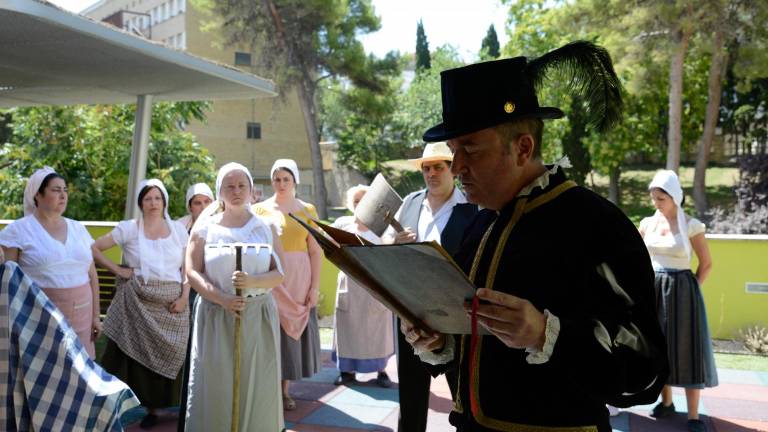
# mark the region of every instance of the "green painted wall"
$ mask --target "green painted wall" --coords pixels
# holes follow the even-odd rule
[[[745,283],[756,282],[768,283],[768,236],[737,236],[707,235],[708,242],[713,261],[713,269],[703,288],[710,330],[714,338],[727,339],[738,337],[738,329],[757,324],[768,327],[768,294],[746,293]],[[336,288],[338,269],[324,258],[321,274],[320,299],[317,311],[321,317],[333,314],[335,306]],[[83,222],[95,239],[110,231],[117,224],[108,222]],[[107,251],[107,256],[115,262],[120,261],[120,249],[115,247]],[[4,227],[9,221],[0,221],[0,228]],[[697,266],[694,260],[693,269]]]
[[[712,273],[702,286],[712,338],[729,339],[738,337],[738,330],[746,326],[758,324],[768,328],[768,293],[747,293],[745,283],[750,282],[768,283],[768,236],[739,236],[707,235],[708,242],[713,262]]]

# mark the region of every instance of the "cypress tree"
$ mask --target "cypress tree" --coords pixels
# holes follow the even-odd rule
[[[423,26],[422,20],[419,20],[417,25],[416,46],[416,70],[417,72],[422,70],[431,68],[431,60],[427,38]]]

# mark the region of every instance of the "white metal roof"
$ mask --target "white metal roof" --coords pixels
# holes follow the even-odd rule
[[[85,17],[73,14],[48,3],[36,0],[0,0],[0,107],[108,103],[135,103],[137,95],[153,95],[155,101],[176,101],[230,99],[245,99],[276,96],[275,85],[269,80],[180,51],[175,50]]]

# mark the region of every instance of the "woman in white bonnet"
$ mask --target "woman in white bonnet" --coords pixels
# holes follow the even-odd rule
[[[100,362],[104,368],[130,386],[149,413],[140,421],[143,428],[153,427],[159,420],[157,409],[178,405],[181,386],[180,372],[184,362],[189,332],[188,296],[190,286],[183,282],[183,261],[188,235],[184,227],[170,218],[167,211],[169,201],[167,192],[162,182],[156,178],[139,182],[137,200],[140,211],[136,219],[122,221],[110,232],[97,239],[92,248],[95,260],[117,276],[116,291],[104,322],[104,333],[109,338]],[[101,253],[116,245],[121,247],[126,267],[118,266]]]
[[[651,415],[658,418],[666,417],[676,413],[672,401],[672,386],[685,388],[688,417],[688,429],[693,432],[706,431],[704,423],[699,419],[698,408],[701,388],[716,386],[718,382],[701,288],[711,270],[712,262],[705,236],[705,227],[702,222],[685,214],[683,208],[684,195],[677,176],[673,171],[665,170],[657,173],[649,186],[650,195],[656,210],[655,214],[642,220],[639,228],[649,252],[656,275],[655,279],[658,314],[662,330],[666,336],[670,370],[668,383],[662,391],[662,401],[654,407]],[[694,274],[691,267],[692,252],[696,254],[699,264]]]
[[[195,222],[204,209],[214,200],[213,193],[208,185],[204,183],[196,183],[188,188],[185,198],[185,202],[188,214],[176,220],[180,223],[190,232]]]
[[[334,350],[331,355],[341,373],[333,383],[337,385],[349,384],[356,381],[356,373],[368,373],[377,372],[376,384],[382,387],[391,387],[391,382],[385,370],[389,357],[394,353],[393,314],[361,286],[342,272],[339,272],[337,283],[337,295],[335,321]],[[353,216],[344,216],[337,219],[332,226],[355,234],[375,244],[381,244],[381,239]],[[353,212],[370,187],[362,185],[358,185],[349,189],[346,194],[347,208]]]
[[[288,216],[290,212],[308,223],[319,217],[314,206],[295,197],[296,187],[300,183],[299,172],[296,162],[290,159],[278,159],[273,165],[271,171],[272,187],[276,194],[253,207],[254,212],[274,221],[280,232],[280,242],[284,250],[285,280],[273,290],[280,316],[281,338],[281,355],[283,387],[283,405],[286,410],[296,409],[296,404],[290,394],[290,381],[310,377],[319,372],[321,366],[319,329],[316,307],[318,303],[322,252],[314,238],[297,222]]]
[[[0,232],[0,244],[5,252],[5,259],[17,262],[23,271],[40,287],[63,314],[76,333],[91,358],[95,356],[95,342],[102,330],[100,319],[99,290],[98,279],[90,249],[93,239],[84,226],[80,222],[64,217],[68,201],[68,191],[65,179],[48,166],[38,170],[29,178],[24,193],[24,217],[13,222]]]
[[[250,211],[252,179],[246,167],[236,163],[228,163],[220,168],[216,183],[217,200],[202,213],[192,231],[186,259],[188,279],[199,295],[195,308],[186,425],[186,431],[224,431],[230,429],[233,394],[234,330],[235,315],[241,318],[239,396],[239,431],[281,431],[284,427],[280,385],[279,352],[280,347],[279,316],[272,289],[283,281],[281,262],[282,249],[275,229]],[[269,263],[265,272],[250,274],[244,271],[236,271],[217,260],[219,248],[206,248],[221,243],[255,243],[272,245],[272,255],[267,257]],[[235,295],[235,288],[244,289],[243,297]]]

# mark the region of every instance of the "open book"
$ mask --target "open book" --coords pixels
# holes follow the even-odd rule
[[[400,317],[425,330],[451,334],[471,334],[470,320],[463,308],[463,303],[473,297],[476,289],[446,251],[437,242],[383,245],[374,245],[354,234],[314,221],[310,225],[299,218],[290,215],[310,232],[320,245],[328,259],[367,290],[371,295]]]

